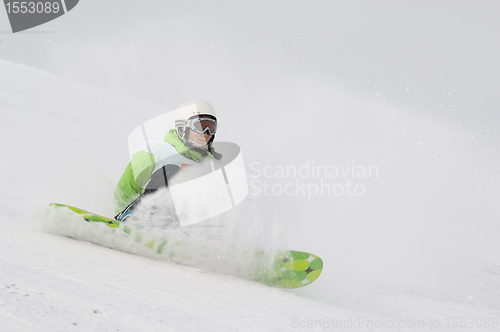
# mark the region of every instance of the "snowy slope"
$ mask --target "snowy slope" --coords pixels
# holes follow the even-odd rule
[[[290,317],[301,315],[333,315],[338,318],[347,317],[342,311],[306,298],[228,276],[218,275],[191,268],[124,253],[86,243],[39,232],[27,231],[23,225],[15,225],[2,232],[1,312],[2,331],[67,331],[71,328],[105,331],[118,330],[123,331],[154,330],[163,331],[273,331],[286,330]],[[18,217],[20,223],[27,221]]]
[[[380,197],[353,202],[343,198],[335,216],[338,222],[333,224],[318,223],[317,219],[331,217],[327,200],[308,201],[292,198],[284,203],[300,205],[303,215],[316,211],[309,218],[288,220],[293,227],[283,240],[298,250],[310,250],[325,258],[325,269],[319,280],[302,290],[286,291],[271,288],[231,276],[130,254],[51,234],[44,227],[45,209],[50,202],[59,202],[74,205],[106,215],[113,213],[112,191],[127,162],[127,135],[135,126],[165,111],[162,107],[85,86],[27,67],[0,61],[0,133],[2,188],[0,192],[0,324],[2,331],[67,331],[71,329],[105,331],[295,331],[309,328],[330,330],[331,319],[361,331],[394,326],[393,330],[447,329],[453,316],[487,320],[500,316],[500,291],[498,245],[494,233],[499,227],[490,221],[498,219],[498,192],[488,187],[498,184],[498,178],[474,163],[456,166],[458,171],[449,170],[449,188],[442,187],[443,193],[429,195],[418,183],[442,178],[447,164],[435,164],[439,174],[417,171],[432,161],[438,151],[451,161],[462,161],[443,150],[455,148],[455,141],[441,136],[428,121],[408,116],[398,117],[393,109],[379,105],[382,117],[372,118],[361,111],[345,115],[346,122],[357,122],[361,134],[373,135],[371,150],[374,155],[381,149],[378,132],[369,130],[371,120],[382,121],[384,135],[404,126],[407,133],[427,131],[427,149],[404,152],[409,138],[401,133],[399,142],[389,142],[396,158],[417,158],[426,162],[403,170],[400,163],[392,164],[382,159],[379,164],[397,175],[373,186]],[[485,207],[484,213],[472,226],[461,219],[462,209],[448,210],[458,223],[448,218],[437,206],[453,207],[457,203],[470,202],[473,216]],[[465,178],[471,191],[437,203],[433,199],[452,195],[460,187],[453,187],[452,179]],[[280,216],[275,211],[265,212],[265,199],[259,216],[270,222]],[[407,177],[405,184],[414,190],[403,191],[397,183],[398,172]],[[345,96],[337,102],[348,106],[364,103]],[[356,147],[356,141],[350,141],[344,148],[351,148],[359,155],[371,153]],[[414,227],[397,225],[404,217],[417,222]],[[420,211],[412,211],[412,197],[420,201]],[[433,219],[421,220],[418,215],[431,216],[431,212],[440,214]],[[408,192],[407,204],[394,197]],[[375,210],[381,218],[366,219]],[[466,169],[475,176],[466,176],[461,172]],[[392,196],[399,206],[386,200]],[[349,161],[352,156],[339,154]],[[435,232],[432,237],[424,237],[429,232]],[[361,323],[371,319],[372,325]],[[339,128],[338,135],[346,134]]]

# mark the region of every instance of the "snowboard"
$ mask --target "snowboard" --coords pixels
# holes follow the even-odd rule
[[[270,253],[260,250],[249,252],[244,258],[252,268],[252,271],[248,273],[247,278],[269,286],[289,289],[298,288],[308,285],[316,280],[322,272],[323,262],[318,256],[304,252],[291,250],[289,251],[279,251]],[[90,223],[100,223],[106,225],[103,230],[113,229],[113,236],[127,237],[133,240],[134,246],[138,244],[143,247],[153,251],[159,255],[188,260],[191,258],[184,254],[181,245],[186,246],[186,243],[171,243],[177,241],[170,239],[166,239],[161,236],[156,235],[149,230],[129,223],[130,222],[123,222],[68,205],[53,203],[49,206],[55,210],[71,211],[73,215]],[[78,233],[62,234],[67,236],[82,240]],[[74,222],[72,219],[67,222]]]

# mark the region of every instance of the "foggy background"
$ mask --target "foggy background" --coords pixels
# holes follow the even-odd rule
[[[266,104],[279,99],[283,104],[305,102],[306,108],[273,108],[272,113],[302,115],[310,113],[317,98],[306,100],[299,94],[287,93],[294,87],[299,90],[317,85],[333,87],[370,98],[396,103],[403,109],[440,116],[456,125],[460,125],[478,139],[499,138],[497,129],[499,100],[495,96],[500,69],[497,60],[500,56],[499,29],[497,17],[500,7],[497,1],[311,1],[255,1],[247,2],[215,1],[211,2],[195,1],[182,2],[153,0],[146,2],[109,0],[105,2],[94,0],[81,0],[77,9],[52,22],[18,34],[5,33],[10,29],[5,10],[0,10],[0,58],[34,67],[89,84],[158,103],[170,110],[186,99],[201,97],[211,100],[229,121],[233,119],[228,113],[251,112],[252,116],[264,117]],[[334,102],[317,116],[343,113]]]

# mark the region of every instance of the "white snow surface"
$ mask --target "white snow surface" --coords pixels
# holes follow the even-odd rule
[[[47,205],[53,202],[69,204],[105,215],[113,215],[113,189],[127,163],[127,135],[136,126],[165,111],[163,107],[84,85],[35,69],[0,60],[0,134],[2,187],[0,198],[0,331],[210,331],[395,330],[472,330],[468,327],[451,328],[460,319],[482,325],[480,330],[499,330],[492,324],[500,315],[499,184],[497,151],[487,150],[435,119],[406,113],[394,106],[371,102],[329,89],[328,93],[344,111],[341,123],[333,123],[332,141],[342,141],[341,145],[325,144],[333,155],[316,154],[317,165],[365,165],[376,163],[380,170],[379,179],[366,179],[367,194],[362,197],[331,197],[288,197],[252,196],[232,213],[221,217],[231,231],[225,233],[246,246],[275,246],[312,252],[324,258],[325,266],[320,279],[303,289],[290,291],[267,287],[235,276],[230,266],[217,272],[198,261],[187,267],[140,251],[132,254],[61,236],[57,226],[47,224]],[[304,160],[291,153],[278,159],[269,148],[251,149],[265,143],[264,139],[239,137],[249,165],[257,155],[264,165],[304,165]]]

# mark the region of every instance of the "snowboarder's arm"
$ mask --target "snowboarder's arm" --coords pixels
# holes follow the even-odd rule
[[[138,187],[142,188],[149,180],[155,168],[156,159],[154,154],[144,151],[139,151],[132,156],[131,165],[134,177],[134,181]]]
[[[145,151],[139,151],[132,156],[132,160],[128,165],[117,186],[115,192],[115,206],[117,213],[120,212],[139,196],[143,191],[143,187],[150,178],[155,166],[155,156]]]

